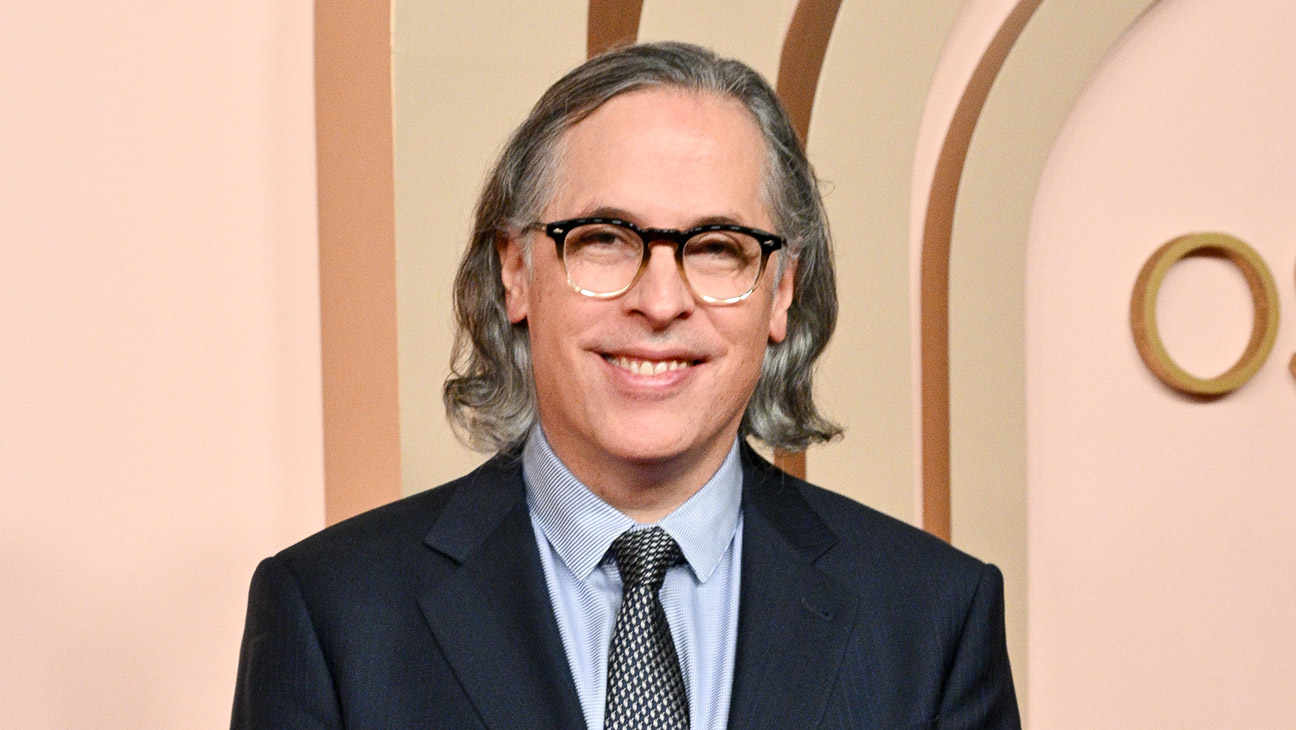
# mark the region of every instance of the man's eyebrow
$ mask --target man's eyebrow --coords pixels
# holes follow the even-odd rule
[[[644,224],[639,216],[626,210],[613,206],[600,206],[580,213],[578,217],[584,218],[588,217],[611,218],[628,221],[645,228],[650,227]],[[701,226],[714,225],[746,225],[732,216],[720,214],[722,215],[709,215],[693,220],[681,230],[687,230]]]
[[[629,211],[611,206],[601,206],[599,207],[587,210],[581,212],[578,217],[585,218],[589,217],[602,218],[613,218],[627,221],[638,224],[637,217]]]

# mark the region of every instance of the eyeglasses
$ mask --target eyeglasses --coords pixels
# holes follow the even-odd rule
[[[542,230],[554,241],[572,287],[582,295],[605,299],[619,296],[634,286],[646,269],[652,243],[664,242],[674,243],[676,262],[685,283],[696,296],[710,304],[733,304],[752,294],[772,252],[784,246],[786,240],[774,234],[743,226],[723,224],[704,225],[686,230],[646,228],[616,218],[586,217],[530,225],[529,229]]]

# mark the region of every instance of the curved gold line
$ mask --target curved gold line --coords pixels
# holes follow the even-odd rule
[[[921,445],[922,528],[948,541],[951,537],[950,484],[949,322],[949,261],[955,208],[961,176],[974,130],[993,83],[1014,44],[1042,0],[1021,0],[1006,18],[978,63],[960,99],[940,151],[929,196],[923,230],[920,276]]]
[[[642,11],[643,0],[589,0],[587,19],[587,57],[591,58],[615,47],[632,43],[637,39]]]
[[[795,130],[803,143],[807,140],[809,125],[819,78],[840,5],[840,0],[799,0],[794,10],[781,51],[776,90],[787,109]],[[786,472],[803,480],[806,475],[806,456],[804,451],[794,452],[775,449],[775,465]]]
[[[807,141],[809,124],[827,47],[833,31],[841,0],[799,0],[794,10],[781,51],[776,90],[788,111],[795,129],[803,142]]]

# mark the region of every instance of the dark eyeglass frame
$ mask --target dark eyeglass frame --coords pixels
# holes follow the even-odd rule
[[[571,229],[591,224],[607,224],[630,230],[639,237],[643,245],[639,269],[625,287],[612,292],[595,292],[581,288],[572,281],[568,271],[568,285],[585,296],[601,299],[615,298],[630,290],[641,278],[648,265],[653,244],[664,241],[674,244],[675,260],[682,279],[693,295],[710,304],[734,304],[748,297],[756,288],[766,267],[770,254],[786,245],[785,238],[762,230],[733,224],[709,224],[687,229],[644,228],[623,219],[603,217],[584,217],[550,222],[536,222],[526,228],[542,231],[555,242],[558,257],[567,271],[564,250],[566,238]],[[734,232],[750,236],[756,240],[761,250],[759,269],[750,288],[740,295],[726,298],[716,298],[697,292],[689,281],[684,264],[684,247],[689,240],[700,234],[717,231]]]

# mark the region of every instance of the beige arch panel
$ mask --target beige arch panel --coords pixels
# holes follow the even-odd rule
[[[979,114],[954,125],[972,123],[973,129],[951,130],[935,176],[931,204],[927,211],[922,259],[923,485],[925,506],[940,494],[942,471],[949,486],[948,528],[957,546],[998,565],[1004,571],[1009,649],[1023,707],[1028,705],[1025,473],[1026,456],[1024,398],[1024,252],[1035,185],[1062,122],[1102,55],[1152,0],[1125,0],[1102,4],[1045,2],[1026,17],[1008,18],[1022,26],[984,98]],[[958,150],[947,143],[965,140],[967,147],[954,191],[948,177]],[[939,380],[942,318],[946,327],[946,383]],[[942,262],[948,279],[944,313],[940,307]],[[941,464],[941,427],[947,428],[948,462]],[[940,417],[941,386],[947,387],[948,421]],[[942,252],[940,230],[948,225],[948,242]]]
[[[926,212],[922,226],[919,283],[920,417],[921,483],[921,524],[926,530],[946,540],[951,540],[949,356],[949,276],[951,239],[959,187],[972,135],[992,85],[1011,49],[1041,0],[1022,0],[1008,13],[976,65],[959,100],[946,131],[926,200]]]
[[[1052,145],[1074,101],[1109,48],[1154,0],[1115,0],[1103,3],[1071,3],[1055,0],[1041,4],[996,77],[971,139],[954,208],[950,252],[949,294],[950,340],[950,454],[952,529],[961,524],[978,526],[968,537],[1004,529],[1024,535],[1024,354],[1024,253],[1035,189]]]

